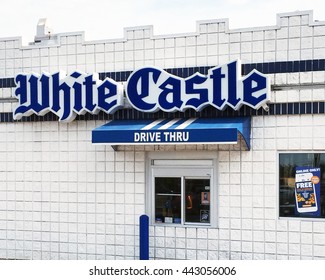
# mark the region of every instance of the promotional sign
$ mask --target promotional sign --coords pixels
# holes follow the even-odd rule
[[[132,107],[143,112],[153,112],[160,110],[167,112],[184,111],[190,108],[199,111],[208,106],[212,106],[219,110],[223,110],[227,105],[237,111],[244,104],[253,108],[258,109],[266,104],[269,99],[270,86],[267,76],[254,70],[240,80],[240,72],[241,66],[240,61],[236,60],[227,64],[209,69],[206,76],[198,73],[186,78],[181,78],[170,74],[165,71],[155,67],[143,67],[133,72],[128,79],[126,86],[111,79],[107,78],[101,82],[96,73],[88,74],[76,71],[69,75],[59,72],[53,74],[43,73],[39,75],[34,73],[26,74],[20,74],[15,77],[16,88],[14,95],[18,100],[18,105],[13,114],[15,120],[34,114],[42,116],[50,111],[59,117],[59,121],[69,122],[75,119],[76,115],[82,115],[86,113],[96,114],[100,111],[110,114],[124,107],[124,96]]]
[[[296,213],[303,214],[310,216],[319,216],[320,214],[320,180],[320,168],[306,167],[296,167],[295,183],[295,187]]]

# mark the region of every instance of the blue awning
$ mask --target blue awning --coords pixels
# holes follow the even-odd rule
[[[250,149],[250,118],[246,117],[240,118],[212,118],[207,119],[201,118],[192,118],[186,119],[182,118],[149,120],[112,120],[105,124],[97,128],[92,131],[92,143],[97,144],[120,145],[148,145],[152,144],[156,145],[173,144],[234,144],[238,142],[238,136],[242,136],[248,149]]]

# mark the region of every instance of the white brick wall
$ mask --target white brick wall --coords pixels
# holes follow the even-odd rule
[[[69,259],[81,259],[138,258],[138,218],[145,210],[145,153],[142,147],[126,147],[123,151],[114,152],[109,146],[92,146],[89,138],[92,127],[100,126],[99,122],[86,122],[78,121],[67,125],[54,122],[1,124],[0,167],[0,232],[0,258]],[[305,140],[311,144],[307,148],[303,144],[300,131],[306,126],[313,130],[322,131],[325,123],[325,116],[300,116],[254,117],[252,124],[252,151],[234,151],[231,145],[214,146],[218,149],[219,171],[219,182],[218,229],[151,227],[150,252],[152,258],[211,259],[293,259],[324,258],[325,221],[286,219],[278,219],[277,172],[277,155],[278,151],[314,150],[325,149],[325,135],[321,133],[307,135]],[[179,150],[179,146],[171,146],[168,150]],[[196,148],[204,150],[208,147],[203,145]],[[282,134],[286,130],[289,138]],[[273,131],[267,139],[268,131]],[[160,147],[150,147],[152,151]],[[292,130],[299,133],[288,133]]]
[[[0,178],[1,206],[0,211],[1,243],[0,258],[71,259],[95,258],[100,259],[117,257],[126,258],[134,258],[138,254],[136,241],[138,231],[137,226],[138,216],[144,212],[144,158],[135,151],[129,151],[114,153],[110,147],[92,145],[90,139],[91,129],[100,123],[75,122],[68,125],[63,125],[53,122],[45,123],[10,123],[1,125],[1,157]]]
[[[270,62],[292,60],[325,59],[325,22],[313,22],[311,12],[279,14],[277,26],[251,29],[229,30],[227,21],[203,21],[198,23],[197,31],[193,33],[164,36],[154,36],[151,26],[138,27],[125,29],[125,38],[116,40],[85,42],[82,33],[59,34],[58,39],[49,44],[43,45],[21,46],[21,38],[10,38],[0,39],[0,77],[12,77],[21,72],[32,72],[41,73],[42,71],[53,72],[60,70],[71,72],[75,70],[89,72],[104,72],[133,70],[144,65],[153,65],[165,68],[216,65],[229,62],[229,60],[240,58],[245,63]],[[271,101],[277,103],[307,101],[323,101],[325,97],[325,88],[290,89],[272,92]],[[271,84],[280,85],[296,85],[314,82],[319,83],[325,83],[325,71],[311,72],[270,74]],[[0,89],[0,98],[8,98],[13,96],[14,89]],[[0,112],[12,111],[14,105],[10,103],[0,103]]]
[[[21,38],[10,38],[0,39],[0,77],[11,77],[20,72],[40,72],[44,71],[53,72],[59,69],[70,72],[76,69],[87,72],[120,71],[132,70],[143,65],[155,65],[163,68],[201,66],[223,64],[240,57],[243,63],[250,63],[308,59],[325,59],[325,22],[313,22],[312,12],[299,12],[278,15],[277,25],[261,28],[229,30],[227,20],[205,21],[198,22],[196,33],[192,33],[162,36],[154,36],[152,26],[147,26],[125,29],[125,37],[121,39],[88,42],[84,41],[84,33],[76,33],[58,34],[58,39],[44,45],[21,46]]]
[[[241,150],[241,145],[139,146],[120,147],[116,153],[108,146],[92,146],[91,141],[91,130],[104,122],[96,121],[75,121],[69,124],[50,122],[0,123],[0,258],[29,259],[137,259],[139,254],[138,241],[138,217],[145,212],[145,183],[146,152],[190,153],[196,150],[202,151],[217,150],[218,159],[218,228],[174,228],[158,226],[150,226],[150,257],[159,259],[325,259],[325,220],[278,219],[278,204],[277,157],[279,151],[325,151],[325,115],[283,116],[252,117],[252,146],[250,151]],[[107,41],[85,42],[82,33],[60,34],[58,42],[47,46],[22,46],[19,38],[0,39],[0,77],[12,77],[19,72],[68,71],[78,70],[88,72],[128,71],[146,65],[154,65],[165,68],[217,65],[239,58],[245,63],[325,58],[325,22],[313,22],[311,12],[298,12],[278,15],[277,26],[251,29],[229,30],[227,21],[205,21],[199,22],[195,33],[166,36],[154,36],[151,27],[126,28],[124,39]],[[294,89],[272,92],[271,102],[325,101],[325,88]],[[274,74],[270,76],[272,84],[287,85],[325,82],[325,71],[315,72]],[[0,99],[12,97],[14,89],[0,89]],[[9,103],[0,103],[0,112],[12,112],[14,104]],[[307,128],[310,133],[303,133]]]

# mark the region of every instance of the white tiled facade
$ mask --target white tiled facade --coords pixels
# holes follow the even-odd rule
[[[217,155],[218,169],[217,228],[150,226],[150,259],[325,259],[325,219],[279,218],[278,154],[282,151],[325,151],[325,114],[321,114],[252,116],[251,148],[248,152],[239,145],[120,146],[117,152],[109,146],[91,144],[91,131],[106,121],[74,121],[68,124],[55,121],[41,122],[0,122],[0,259],[139,259],[139,215],[146,213],[146,160],[148,152],[180,154],[215,151]],[[221,20],[199,22],[195,33],[155,36],[150,26],[127,28],[123,39],[85,42],[82,33],[59,34],[46,44],[21,46],[21,38],[0,38],[0,77],[5,78],[24,72],[84,71],[88,73],[97,72],[131,71],[139,67],[150,65],[169,68],[219,65],[238,58],[244,63],[251,63],[316,59],[325,59],[325,22],[314,21],[311,11],[278,14],[276,26],[229,30],[227,21]],[[271,103],[318,101],[325,101],[325,71],[304,72],[269,74],[272,85],[284,86],[283,90],[271,91]],[[11,100],[15,88],[0,88],[0,113],[12,112],[16,103]]]

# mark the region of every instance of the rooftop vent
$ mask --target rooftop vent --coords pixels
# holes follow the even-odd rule
[[[36,35],[34,39],[34,43],[38,43],[47,42],[51,40],[56,39],[56,37],[53,33],[53,29],[49,26],[49,23],[47,18],[40,18],[38,22],[36,31]]]

